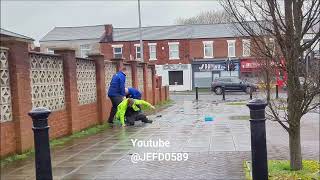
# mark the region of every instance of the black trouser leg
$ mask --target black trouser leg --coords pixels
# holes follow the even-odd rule
[[[131,115],[133,116],[127,116],[126,119],[126,124],[133,126],[135,123],[135,118],[136,120],[135,115]]]
[[[148,119],[145,114],[144,114],[140,112],[140,113],[137,114],[136,119],[137,121],[140,120],[143,122],[147,122],[148,120]]]
[[[121,103],[123,98],[121,97],[123,96],[117,96],[115,97],[108,97],[110,98],[112,103],[112,107],[110,113],[108,121],[109,123],[113,123],[113,120],[115,115],[117,111],[117,106]]]

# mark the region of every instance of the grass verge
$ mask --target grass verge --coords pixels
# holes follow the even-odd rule
[[[230,105],[239,106],[245,105],[248,103],[244,102],[230,102],[226,103],[226,105]]]
[[[74,139],[75,139],[96,134],[103,131],[109,127],[107,124],[102,124],[104,125],[96,125],[92,127],[75,133],[69,136],[50,140],[50,147],[53,148],[59,146],[61,146],[70,141]],[[22,160],[34,155],[34,149],[30,149],[32,150],[28,150],[21,154],[16,154],[0,159],[0,166],[3,167],[15,161]]]
[[[268,162],[269,180],[320,180],[320,165],[319,161],[311,160],[303,160],[302,165],[303,163],[303,169],[298,171],[291,171],[290,168],[290,162],[286,160],[269,160]],[[252,167],[249,167],[247,162],[245,162],[244,165],[245,172],[246,176],[246,180],[252,180],[251,176],[250,175],[250,168]]]
[[[77,132],[73,133],[72,135],[56,139],[54,139],[50,140],[50,147],[52,148],[60,146],[62,146],[68,142],[75,139],[92,135],[99,133],[105,130],[109,127],[108,124],[105,123],[101,125],[96,125],[87,129]],[[34,149],[31,149],[26,151],[21,154],[16,154],[3,158],[0,159],[0,167],[3,167],[15,161],[23,160],[31,156],[34,156]],[[174,102],[171,100],[167,100],[156,105],[156,110],[150,110],[144,112],[148,115],[150,115],[156,113],[170,106]]]

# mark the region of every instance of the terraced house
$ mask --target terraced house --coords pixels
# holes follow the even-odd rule
[[[143,27],[142,30],[144,61],[156,64],[156,70],[157,74],[162,76],[162,85],[169,85],[170,91],[179,91],[192,90],[193,87],[209,87],[214,78],[222,76],[235,76],[248,79],[255,77],[256,64],[255,59],[252,55],[252,44],[250,39],[242,35],[234,28],[234,24],[209,24],[207,25],[180,25]],[[122,58],[126,61],[130,61],[134,60],[141,61],[141,54],[139,38],[139,28],[114,28],[111,24],[104,25],[73,27],[56,27],[40,40],[41,47],[41,51],[50,52],[55,48],[68,47],[75,49],[77,56],[85,57],[90,52],[96,52],[100,51],[104,55],[105,59]],[[226,61],[232,62],[234,66],[234,71],[226,71]]]
[[[250,39],[241,36],[235,29],[232,24],[213,24],[211,25],[184,25],[162,26],[142,27],[142,33],[144,56],[144,61],[154,62],[156,65],[157,74],[161,75],[163,84],[169,85],[171,91],[179,91],[192,90],[194,86],[203,87],[209,87],[214,78],[222,76],[240,76],[240,62],[250,63],[251,59],[250,52]],[[107,59],[114,58],[123,58],[127,60],[140,60],[141,56],[139,38],[139,28],[113,28],[110,25],[105,28],[106,32],[100,43],[101,51]],[[225,71],[225,61],[230,60],[235,64],[235,71]]]

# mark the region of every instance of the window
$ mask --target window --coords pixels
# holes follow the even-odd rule
[[[89,56],[88,55],[90,51],[90,45],[88,44],[82,44],[84,45],[80,45],[80,56],[84,58]]]
[[[122,58],[122,49],[123,45],[112,45],[113,49],[114,58]]]
[[[265,36],[264,40],[266,44],[267,47],[266,47],[268,51],[270,51],[271,54],[274,54],[275,50],[275,43],[274,38],[266,38]]]
[[[169,85],[183,85],[183,71],[169,71]]]
[[[272,54],[274,55],[275,51],[275,42],[274,38],[269,38],[269,47]]]
[[[179,42],[170,42],[168,43],[169,47],[169,59],[179,59]]]
[[[54,50],[49,48],[47,48],[46,52],[49,54],[54,54]]]
[[[244,39],[242,40],[243,50],[243,56],[250,56],[250,53],[251,43],[249,39]]]
[[[227,40],[228,46],[228,57],[235,57],[235,40]]]
[[[151,43],[147,44],[149,45],[149,54],[150,56],[149,60],[157,60],[156,55],[156,43]]]
[[[136,44],[134,45],[136,49],[136,57],[135,55],[136,59],[142,60],[141,59],[141,51],[140,44]]]
[[[213,41],[203,41],[204,58],[213,58]]]

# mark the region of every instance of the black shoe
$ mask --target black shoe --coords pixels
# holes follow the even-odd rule
[[[152,123],[154,121],[150,120],[147,120],[142,122],[146,123]]]
[[[134,126],[135,123],[133,122],[126,122],[126,125],[129,126]]]

